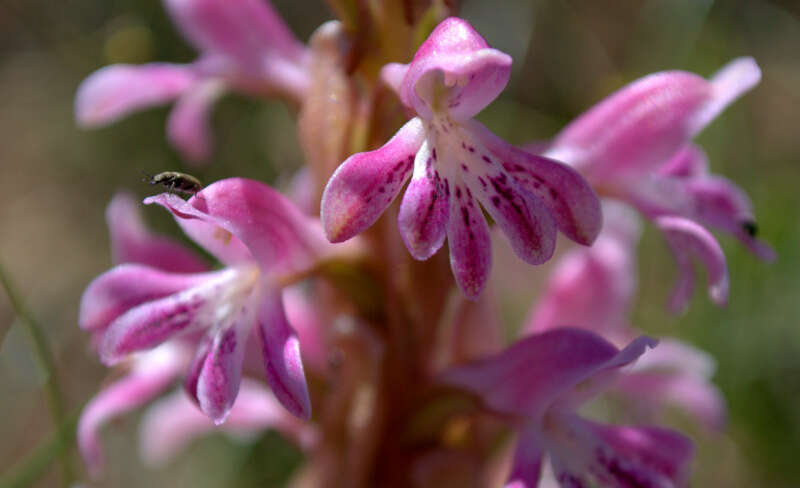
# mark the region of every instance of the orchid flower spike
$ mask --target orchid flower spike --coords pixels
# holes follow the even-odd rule
[[[647,337],[640,337],[621,350],[590,331],[562,327],[523,339],[502,353],[474,363],[454,368],[444,374],[443,379],[445,383],[468,390],[480,396],[487,408],[512,419],[519,433],[511,472],[506,488],[535,488],[539,483],[543,458],[547,453],[558,483],[563,487],[607,486],[612,487],[649,486],[669,488],[686,485],[689,464],[694,452],[693,444],[688,438],[674,431],[648,426],[611,426],[587,420],[576,413],[579,406],[598,393],[620,375],[621,368],[634,362],[647,348],[656,346],[656,341]]]
[[[573,241],[587,245],[592,243],[601,227],[601,213],[596,194],[576,171],[556,161],[529,154],[505,142],[472,118],[502,92],[508,81],[512,60],[508,55],[489,47],[485,40],[464,20],[450,17],[437,26],[408,65],[390,64],[383,68],[381,76],[397,93],[403,104],[417,114],[380,149],[352,155],[340,165],[329,181],[323,195],[321,209],[324,228],[330,241],[339,242],[349,239],[373,224],[396,197],[407,180],[411,179],[400,206],[398,228],[411,255],[420,261],[431,257],[448,238],[451,266],[457,282],[467,297],[474,299],[481,293],[489,274],[491,258],[489,232],[480,205],[504,231],[517,255],[529,264],[541,264],[550,258],[554,249],[557,227]]]
[[[268,381],[276,397],[292,414],[305,419],[310,418],[310,406],[297,334],[286,319],[282,294],[285,279],[311,268],[333,248],[324,238],[318,221],[304,215],[279,193],[265,185],[251,180],[231,178],[210,185],[187,201],[167,193],[145,199],[145,203],[157,203],[171,211],[186,234],[227,267],[217,271],[195,272],[171,272],[142,264],[122,264],[101,275],[90,284],[82,298],[79,322],[82,328],[101,338],[99,348],[101,359],[107,364],[119,363],[135,352],[149,350],[167,341],[194,333],[202,338],[186,379],[186,388],[204,413],[218,423],[223,422],[234,404],[239,388],[245,344],[252,328],[260,342]]]
[[[696,257],[707,267],[712,284],[712,300],[723,305],[727,298],[727,269],[720,246],[705,227],[716,228],[732,234],[760,258],[771,261],[775,256],[770,247],[756,238],[757,230],[750,201],[741,189],[723,177],[709,173],[706,155],[690,141],[730,104],[758,83],[761,76],[759,67],[752,58],[740,58],[732,61],[708,80],[689,72],[671,71],[652,74],[625,86],[593,107],[564,128],[543,151],[542,155],[566,162],[581,172],[600,194],[624,201],[635,207],[662,230],[679,263],[685,284],[672,300],[671,308],[677,312],[683,310],[691,295],[694,272],[691,268],[691,258]]]
[[[253,96],[280,95],[300,102],[308,84],[306,48],[295,38],[278,14],[266,0],[164,0],[166,9],[183,35],[200,53],[197,60],[189,64],[152,63],[139,66],[119,64],[105,67],[90,75],[78,88],[75,103],[76,120],[84,127],[100,127],[115,121],[134,111],[178,100],[167,121],[167,135],[169,140],[189,162],[198,163],[208,159],[211,152],[211,139],[208,119],[211,106],[226,91],[231,90]]]

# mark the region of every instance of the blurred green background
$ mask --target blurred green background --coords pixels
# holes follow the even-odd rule
[[[703,132],[697,141],[708,151],[713,170],[739,183],[752,196],[762,235],[779,253],[777,264],[761,264],[730,238],[721,239],[729,260],[732,286],[729,307],[713,308],[704,293],[698,292],[686,317],[667,316],[664,304],[675,268],[659,235],[647,229],[640,252],[640,298],[632,322],[651,334],[679,336],[714,354],[718,362],[717,382],[730,404],[730,425],[724,436],[692,432],[700,444],[694,486],[800,486],[800,326],[800,168],[800,3],[790,0],[500,1],[464,1],[461,13],[496,47],[513,55],[515,62],[510,88],[479,117],[496,132],[517,143],[550,137],[570,119],[613,90],[651,71],[678,68],[709,75],[733,57],[749,54],[759,60],[764,81]],[[77,130],[72,117],[73,96],[78,83],[95,69],[113,62],[188,61],[195,55],[172,26],[158,0],[0,0],[0,260],[13,277],[16,287],[45,328],[70,413],[75,411],[98,390],[107,373],[90,351],[87,336],[76,328],[77,305],[84,286],[110,264],[103,210],[115,189],[127,188],[143,196],[154,190],[141,182],[141,173],[183,168],[163,137],[166,108],[143,112],[103,130]],[[137,415],[129,415],[106,429],[107,474],[97,486],[281,486],[291,468],[300,462],[300,455],[273,433],[245,446],[218,435],[203,440],[162,471],[145,470],[136,456]],[[302,164],[291,111],[277,101],[255,101],[229,95],[215,108],[214,121],[217,149],[212,166],[191,172],[207,182],[232,174],[279,183]],[[45,380],[6,296],[0,293],[0,472],[5,472],[35,449],[52,430],[42,386]],[[497,251],[494,279],[507,322],[512,326],[524,317],[548,268],[517,267],[502,246]],[[274,1],[300,39],[306,40],[315,27],[332,15],[320,0],[298,1]],[[146,215],[158,230],[177,233],[165,213],[146,209]],[[53,465],[35,486],[54,486],[59,476]]]

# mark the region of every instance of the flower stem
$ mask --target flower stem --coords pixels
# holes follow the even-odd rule
[[[55,370],[53,356],[42,329],[25,305],[16,290],[9,275],[4,266],[0,263],[0,279],[8,297],[12,307],[28,335],[39,367],[44,373],[46,378],[45,389],[48,401],[48,405],[53,422],[56,429],[57,440],[65,436],[62,430],[65,420],[63,400]],[[59,454],[61,459],[62,483],[65,487],[70,485],[74,477],[69,460],[69,450],[61,449]]]

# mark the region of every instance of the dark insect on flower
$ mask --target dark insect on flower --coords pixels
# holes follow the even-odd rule
[[[167,188],[170,193],[174,191],[186,194],[193,195],[199,192],[203,187],[202,183],[193,176],[183,173],[171,171],[165,171],[152,176],[145,174],[145,180],[152,185],[162,185]]]
[[[753,221],[748,220],[741,223],[742,229],[751,237],[755,237],[758,233],[758,228],[757,224]]]

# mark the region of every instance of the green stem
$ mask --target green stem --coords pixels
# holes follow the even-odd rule
[[[35,320],[23,302],[12,283],[11,279],[4,266],[0,263],[0,280],[9,298],[11,304],[17,316],[24,327],[31,341],[37,363],[46,376],[45,387],[50,412],[54,425],[58,429],[56,443],[61,437],[65,419],[63,398],[58,383],[53,356],[41,327]],[[73,479],[73,474],[69,459],[69,452],[66,448],[60,450],[62,477],[62,485],[66,487],[70,485]]]

